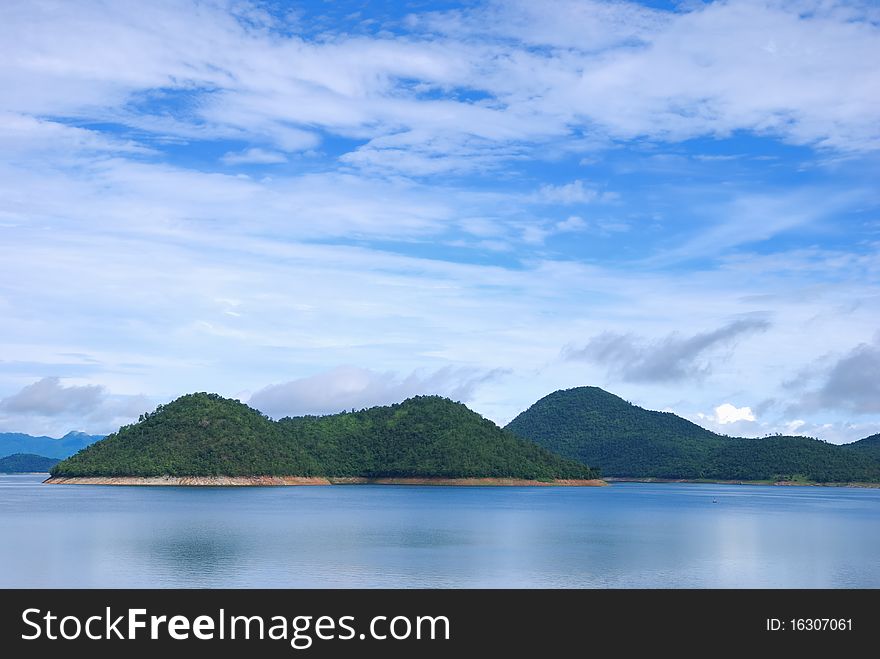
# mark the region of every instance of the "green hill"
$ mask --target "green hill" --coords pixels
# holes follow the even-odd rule
[[[608,476],[725,480],[808,480],[818,482],[880,482],[880,465],[870,437],[862,449],[833,445],[813,438],[776,436],[759,439],[733,438],[719,435],[670,413],[645,410],[599,388],[581,387],[550,393],[517,417],[505,428],[560,455],[595,466]]]
[[[58,464],[51,470],[52,476],[181,476],[320,475],[320,468],[301,446],[282,437],[278,425],[257,411],[237,401],[223,398],[215,394],[198,393],[183,396],[149,414],[143,415],[137,424],[126,426]]]
[[[595,478],[597,473],[572,461],[566,460],[499,428],[493,423],[459,403],[435,396],[419,396],[394,405],[323,417],[283,418],[279,423],[285,435],[301,443],[329,474],[338,476],[403,477],[427,476],[458,477],[512,477],[540,480],[558,478]]]
[[[59,462],[58,458],[53,458],[32,454],[19,453],[0,458],[0,473],[23,473],[48,472],[53,466]]]
[[[248,476],[252,475],[402,477],[504,477],[543,480],[558,478],[596,478],[596,472],[574,461],[566,460],[501,429],[463,405],[443,398],[430,396],[414,397],[396,405],[328,416],[288,418],[276,422],[240,402],[200,392],[181,397],[54,466],[52,476]]]

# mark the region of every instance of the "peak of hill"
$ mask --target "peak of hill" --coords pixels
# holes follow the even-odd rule
[[[93,437],[86,433],[82,431],[72,430],[67,433],[61,438],[62,440],[69,439],[80,439],[82,438]]]
[[[512,420],[507,429],[556,453],[596,467],[608,476],[733,480],[784,480],[801,478],[819,482],[880,481],[880,462],[870,454],[871,441],[862,450],[829,444],[812,438],[775,436],[759,439],[733,438],[719,435],[671,413],[645,410],[597,387],[580,387],[555,392],[543,398]]]
[[[197,393],[185,395],[165,405],[158,406],[155,412],[142,415],[137,423],[126,426],[57,465],[52,471],[53,475],[74,476],[156,476],[160,475],[213,476],[225,475],[232,476],[260,474],[271,475],[311,475],[319,473],[317,463],[296,443],[283,441],[277,424],[259,412],[236,400],[224,398],[216,394]]]
[[[597,474],[590,469],[559,457],[502,429],[460,403],[436,396],[418,396],[393,405],[324,417],[285,418],[279,422],[285,433],[298,439],[331,474],[398,477],[432,476],[453,477],[513,477],[537,480],[559,478],[594,478]]]
[[[553,392],[539,400],[526,411],[517,416],[508,426],[511,430],[534,423],[536,419],[555,427],[555,431],[570,431],[574,425],[580,426],[580,434],[587,433],[594,436],[613,434],[619,436],[637,436],[649,428],[656,437],[672,437],[699,440],[721,436],[672,413],[647,410],[631,403],[616,395],[597,387],[585,386]]]
[[[856,453],[864,455],[871,455],[880,461],[880,432],[857,441],[850,444],[844,445],[847,449],[851,450]]]
[[[593,478],[597,476],[589,467],[557,456],[506,431],[459,403],[435,396],[419,396],[394,405],[332,415],[286,418],[276,422],[242,403],[213,394],[199,393],[180,397],[59,464],[51,472],[57,476],[243,476],[254,475],[405,477],[505,477],[530,479]]]

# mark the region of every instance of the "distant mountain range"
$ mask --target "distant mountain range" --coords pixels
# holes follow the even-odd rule
[[[71,431],[59,439],[43,436],[36,436],[20,433],[0,433],[0,457],[21,453],[28,454],[36,454],[42,456],[61,459],[66,458],[76,453],[83,448],[103,438],[101,435],[91,435],[81,432]]]
[[[736,438],[719,435],[671,413],[645,410],[597,387],[581,387],[555,392],[541,399],[507,425],[506,429],[560,455],[600,469],[603,475],[616,477],[727,480],[802,480],[818,482],[880,482],[880,433],[848,445],[836,445],[803,436],[773,436],[757,439]]]
[[[42,456],[31,454],[22,454],[20,453],[0,458],[0,473],[28,473],[47,472],[60,461],[56,458],[49,458]]]
[[[50,472],[57,477],[137,477],[300,476],[380,478],[517,479],[540,481],[593,479],[598,475],[586,465],[560,457],[503,429],[461,404],[436,396],[418,396],[396,404],[336,415],[289,418],[274,421],[241,402],[206,393],[185,395],[145,416],[138,423],[127,426],[54,466]]]

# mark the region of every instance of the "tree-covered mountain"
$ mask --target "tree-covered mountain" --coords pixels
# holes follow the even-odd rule
[[[52,470],[53,476],[234,476],[264,475],[398,477],[504,477],[543,480],[562,478],[590,479],[598,476],[591,468],[555,455],[500,428],[463,405],[434,395],[412,398],[398,404],[321,417],[286,418],[276,422],[244,404],[212,394],[198,393],[181,397],[56,465]]]
[[[759,439],[733,438],[719,435],[670,413],[645,410],[599,388],[581,387],[555,392],[543,398],[515,418],[506,429],[563,456],[597,467],[607,476],[726,480],[775,480],[804,479],[819,482],[880,482],[880,464],[876,450],[877,442],[870,437],[849,446],[833,445],[813,438],[776,436]]]
[[[81,432],[71,431],[59,439],[43,436],[34,436],[22,433],[0,433],[0,456],[22,453],[36,454],[60,459],[69,457],[85,447],[101,439],[104,436],[87,434]]]
[[[56,458],[51,458],[39,455],[19,453],[0,458],[0,473],[26,473],[47,472],[60,461]]]
[[[316,475],[321,473],[319,466],[298,443],[285,441],[280,432],[279,425],[255,410],[237,401],[223,398],[215,394],[198,393],[183,396],[166,405],[160,405],[155,412],[142,415],[137,423],[125,426],[55,466],[50,473],[57,476],[177,476]]]
[[[396,477],[434,476],[449,477],[510,477],[539,480],[559,478],[596,478],[595,472],[573,461],[564,459],[501,429],[493,423],[459,403],[435,396],[418,396],[397,404],[330,416],[286,418],[278,422],[285,436],[301,444],[329,474],[340,476],[352,475]]]

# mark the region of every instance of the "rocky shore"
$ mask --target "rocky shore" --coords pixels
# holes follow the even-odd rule
[[[407,478],[321,477],[281,476],[200,476],[178,477],[169,476],[153,477],[109,476],[107,477],[50,477],[44,483],[53,484],[115,485],[122,486],[201,486],[205,487],[246,486],[346,485],[353,484],[408,485],[461,486],[603,486],[608,484],[602,480],[559,479],[552,481],[543,481],[508,478]]]

